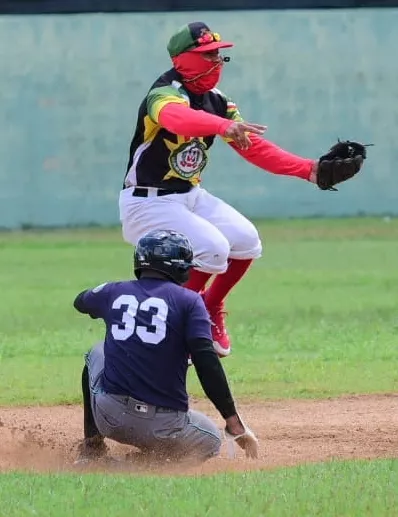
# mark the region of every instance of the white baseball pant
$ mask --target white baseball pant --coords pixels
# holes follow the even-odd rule
[[[228,266],[228,259],[254,259],[261,256],[262,248],[258,233],[254,225],[235,209],[220,199],[212,195],[201,187],[195,187],[187,193],[156,196],[158,189],[150,187],[148,197],[132,197],[134,187],[130,187],[120,191],[119,206],[123,237],[126,242],[135,245],[142,236],[150,231],[159,229],[176,231],[186,235],[192,243],[195,259],[199,264],[198,269],[204,272],[215,274],[224,273]]]

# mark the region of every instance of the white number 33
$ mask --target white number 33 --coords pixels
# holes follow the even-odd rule
[[[125,306],[122,316],[122,325],[114,324],[111,327],[111,332],[115,340],[124,341],[131,337],[135,333],[145,343],[157,345],[166,337],[166,323],[168,312],[168,306],[164,300],[156,297],[151,297],[140,303],[134,295],[121,295],[112,303],[112,309],[120,309]],[[136,325],[136,317],[138,311],[149,311],[156,308],[156,313],[152,317],[150,326],[154,329],[149,332],[148,327],[141,325]]]

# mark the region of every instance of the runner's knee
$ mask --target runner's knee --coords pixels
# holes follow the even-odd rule
[[[221,438],[220,434],[217,438],[213,435],[210,440],[209,438],[208,448],[207,452],[208,452],[206,459],[210,459],[210,458],[218,456],[220,454],[221,444]]]
[[[190,430],[188,442],[192,447],[190,452],[203,461],[219,455],[222,441],[221,438],[221,431],[213,421],[205,415],[194,410],[190,410],[188,414],[189,423],[188,428]]]

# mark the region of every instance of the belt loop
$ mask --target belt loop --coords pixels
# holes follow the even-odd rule
[[[155,187],[147,187],[148,191],[148,197],[157,197],[159,189]]]

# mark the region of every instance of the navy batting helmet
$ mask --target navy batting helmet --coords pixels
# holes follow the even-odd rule
[[[134,255],[134,271],[135,275],[139,280],[142,270],[150,270],[159,272],[167,276],[174,282],[178,284],[183,284],[189,279],[189,270],[197,265],[193,259],[193,252],[192,247],[187,237],[177,232],[169,230],[156,230],[148,233],[141,238],[137,244]]]

